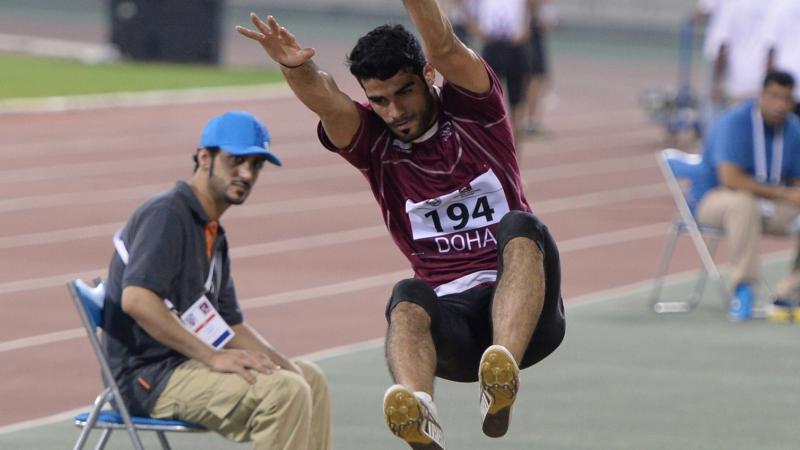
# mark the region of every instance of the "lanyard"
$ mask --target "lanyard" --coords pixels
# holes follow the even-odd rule
[[[751,116],[752,120],[754,149],[755,178],[760,182],[778,185],[781,180],[783,153],[783,127],[780,127],[779,131],[775,133],[772,146],[773,150],[771,169],[768,176],[767,171],[766,142],[763,119],[757,103],[753,108]]]
[[[217,260],[218,252],[215,251],[210,263],[209,269],[204,286],[205,293],[210,295],[213,289],[215,280],[219,281],[221,278],[221,266],[217,264]],[[127,266],[129,259],[129,254],[121,236],[122,228],[115,233],[113,238],[114,248],[125,266]],[[173,304],[167,299],[163,300],[169,309],[175,309]]]

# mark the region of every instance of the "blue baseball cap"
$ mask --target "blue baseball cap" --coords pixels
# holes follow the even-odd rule
[[[238,111],[230,111],[211,119],[207,124],[200,139],[200,148],[218,147],[233,155],[240,156],[260,155],[270,162],[278,166],[282,165],[280,160],[269,150],[271,138],[267,128],[254,116],[248,112]]]

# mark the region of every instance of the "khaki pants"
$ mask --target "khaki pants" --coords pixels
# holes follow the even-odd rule
[[[258,373],[256,384],[250,385],[237,374],[215,372],[197,360],[189,360],[179,366],[172,375],[153,409],[151,416],[157,418],[174,418],[200,424],[236,442],[252,441],[255,450],[328,450],[330,446],[330,401],[324,376],[319,368],[311,362],[296,361],[303,373],[302,377],[292,372],[281,370],[268,375]]]
[[[731,253],[733,269],[732,278],[735,287],[740,282],[756,282],[760,277],[760,239],[763,233],[774,235],[787,235],[787,228],[800,212],[800,208],[785,202],[775,202],[775,214],[769,219],[762,218],[758,198],[748,192],[719,188],[705,194],[697,209],[697,219],[699,223],[710,226],[724,228]],[[776,292],[777,297],[794,299],[800,296],[800,259],[797,259],[792,270],[777,287]]]

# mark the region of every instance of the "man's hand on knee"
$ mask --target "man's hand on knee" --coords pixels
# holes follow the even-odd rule
[[[268,356],[262,353],[248,350],[230,349],[224,349],[215,352],[205,363],[214,371],[229,373],[237,373],[249,383],[253,385],[256,381],[256,376],[249,370],[253,370],[265,374],[270,374],[280,369]]]

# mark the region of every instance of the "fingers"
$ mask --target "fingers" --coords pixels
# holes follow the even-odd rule
[[[267,23],[269,26],[271,31],[275,34],[279,33],[281,29],[284,29],[278,23],[274,17],[274,16],[268,16],[267,19]]]
[[[238,367],[234,372],[236,373],[244,379],[247,383],[252,385],[256,383],[256,377],[247,369],[243,367]]]
[[[256,352],[247,352],[248,359],[246,363],[247,367],[249,368],[268,375],[279,369],[280,371],[280,367],[272,361],[272,360],[262,353]]]
[[[250,17],[251,21],[258,30],[265,35],[268,35],[272,33],[269,26],[263,21],[254,13],[251,12]],[[271,17],[274,22],[274,18],[272,16],[268,16],[268,21]]]
[[[265,35],[259,32],[251,30],[247,28],[240,26],[235,26],[236,31],[248,38],[259,41],[265,38]]]

